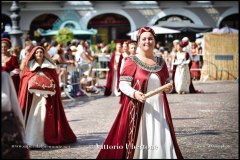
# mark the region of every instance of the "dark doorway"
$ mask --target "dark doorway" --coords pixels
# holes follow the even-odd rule
[[[239,21],[238,20],[239,14],[234,14],[229,16],[228,16],[223,19],[220,24],[220,28],[227,26],[231,28],[239,29]]]
[[[59,19],[58,16],[51,14],[45,14],[41,15],[35,18],[32,22],[30,26],[29,34],[29,38],[33,40],[33,39],[39,41],[43,38],[38,34],[37,29],[42,29],[46,30],[48,29],[52,29],[54,23]]]
[[[118,14],[101,14],[103,15],[99,15],[90,20],[88,25],[88,29],[93,28],[98,30],[98,33],[93,40],[93,43],[101,43],[99,42],[109,43],[113,40],[123,41],[128,39],[131,37],[127,36],[128,31],[129,33],[130,31],[130,25],[129,21],[125,17]]]

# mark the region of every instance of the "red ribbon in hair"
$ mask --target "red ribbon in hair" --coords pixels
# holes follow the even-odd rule
[[[9,50],[11,47],[11,41],[7,38],[2,38],[1,41],[3,43],[7,43]]]
[[[184,47],[188,45],[188,41],[183,41],[179,43],[180,47],[184,48]]]
[[[155,36],[155,32],[152,28],[148,27],[141,27],[143,28],[139,29],[137,36],[139,38],[141,34],[145,32],[149,32],[152,33],[153,36]]]

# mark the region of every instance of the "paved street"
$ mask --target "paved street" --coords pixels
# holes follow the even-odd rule
[[[206,82],[194,82],[195,89],[203,89],[206,93],[198,94],[184,94],[186,95],[170,94],[167,95],[173,120],[175,130],[179,146],[185,159],[239,159],[239,131],[238,126],[239,120],[238,116],[239,108],[238,94],[239,85],[237,81],[208,81]],[[99,145],[103,143],[108,133],[120,107],[118,103],[119,97],[104,97],[102,92],[99,94],[94,94],[89,97],[79,97],[73,102],[68,99],[64,100],[66,116],[73,130],[77,137],[77,143],[68,145],[51,147],[40,149],[31,150],[31,158],[40,159],[70,158],[77,159],[95,159],[100,149]],[[105,81],[100,82],[104,85]]]

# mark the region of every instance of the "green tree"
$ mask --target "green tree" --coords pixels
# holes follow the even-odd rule
[[[57,35],[54,36],[54,40],[56,40],[59,44],[63,44],[65,47],[67,43],[68,42],[74,39],[74,36],[72,31],[68,28],[63,28],[59,30]]]
[[[110,44],[110,52],[112,55],[113,51],[114,53],[116,49],[116,45],[114,41],[112,40]]]

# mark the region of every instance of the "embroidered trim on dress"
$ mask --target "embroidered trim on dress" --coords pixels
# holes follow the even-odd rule
[[[161,57],[155,57],[158,64],[156,65],[149,65],[140,60],[137,56],[134,55],[134,56],[129,57],[132,59],[133,63],[134,62],[141,68],[147,71],[152,72],[156,72],[160,71],[165,63],[164,59]]]
[[[132,82],[133,78],[134,77],[128,76],[120,76],[120,81],[127,81]]]

